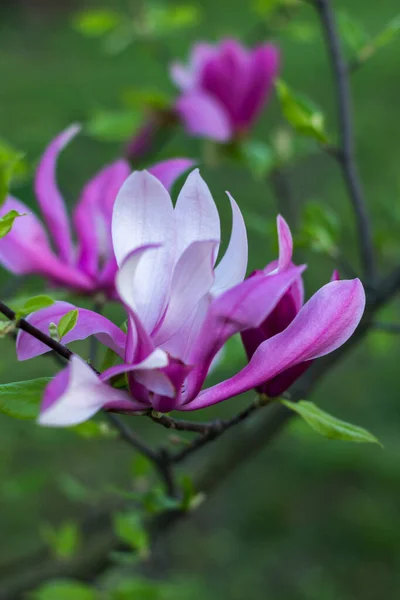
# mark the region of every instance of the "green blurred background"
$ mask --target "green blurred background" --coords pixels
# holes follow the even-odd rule
[[[327,441],[306,430],[300,423],[293,423],[274,443],[230,477],[197,513],[160,542],[157,557],[157,576],[170,581],[190,581],[192,598],[308,600],[398,599],[400,584],[400,435],[400,413],[398,367],[399,342],[396,337],[376,332],[326,379],[312,399],[335,415],[370,429],[385,444],[383,449]],[[166,65],[171,57],[184,58],[193,40],[230,36],[259,41],[259,18],[251,6],[237,0],[202,0],[202,22],[155,43],[135,42],[114,57],[104,52],[99,41],[79,35],[70,24],[74,10],[99,4],[74,0],[62,2],[18,0],[0,5],[0,134],[35,162],[49,140],[72,121],[84,122],[95,110],[118,108],[126,88],[149,88],[172,93]],[[43,544],[43,524],[81,518],[89,509],[110,500],[109,486],[130,485],[132,456],[128,448],[112,440],[84,440],[70,432],[41,429],[31,422],[14,421],[0,414],[0,565],[26,554]],[[358,158],[381,255],[381,270],[388,270],[400,256],[399,227],[400,205],[399,149],[400,121],[398,114],[400,95],[399,70],[400,42],[394,42],[375,56],[352,77]],[[275,256],[273,226],[277,210],[275,196],[268,181],[256,181],[246,169],[223,163],[201,167],[221,210],[226,233],[230,221],[223,192],[229,188],[249,218],[251,267],[260,267]],[[281,31],[273,33],[282,50],[284,80],[316,101],[326,111],[328,130],[335,131],[334,99],[325,50],[312,8],[304,7],[296,19],[316,32],[305,41]],[[347,258],[356,264],[356,246],[351,212],[336,164],[324,155],[313,156],[288,169],[291,190],[299,208],[310,199],[323,202],[341,217],[341,247]],[[73,201],[87,178],[121,152],[120,143],[102,143],[82,134],[62,154],[59,171],[60,184],[69,203]],[[11,341],[1,340],[0,382],[31,378],[55,372],[50,360],[42,358],[18,366]],[[380,29],[399,10],[396,0],[379,3],[349,0],[335,4],[360,20],[372,33]],[[331,277],[332,261],[308,252],[307,295]],[[163,148],[160,156],[185,155],[196,157],[204,150],[200,142],[177,135]],[[263,141],[282,121],[274,98],[262,118],[254,137]],[[133,425],[153,442],[169,434],[139,421]],[[73,480],[90,489],[89,501],[73,501]],[[14,193],[34,207],[30,181]],[[228,415],[242,405],[244,399],[231,400],[222,410]],[[185,468],[195,471],[213,447],[205,451]],[[393,304],[382,316],[396,321],[400,308]],[[127,3],[108,1],[100,6],[126,8]],[[226,375],[230,368],[225,362],[217,376]],[[29,289],[40,290],[40,282],[32,281]],[[2,273],[3,288],[9,286],[9,278]],[[234,431],[222,445],[235,442]],[[217,414],[210,409],[202,418]]]

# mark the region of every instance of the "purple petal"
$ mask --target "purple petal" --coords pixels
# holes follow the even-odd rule
[[[215,295],[218,295],[230,288],[242,282],[246,273],[248,258],[248,247],[246,227],[240,210],[237,204],[228,191],[227,193],[231,203],[232,213],[232,230],[229,244],[225,253],[215,270],[215,282],[211,292]]]
[[[175,107],[178,114],[182,120],[185,127],[189,134],[196,136],[208,138],[221,142],[225,142],[229,140],[233,134],[228,115],[222,105],[209,94],[201,91],[192,91],[184,94],[177,99]]]
[[[175,158],[160,162],[149,168],[149,172],[154,176],[165,186],[167,190],[170,190],[176,180],[188,170],[196,164],[194,160],[183,158]]]
[[[177,233],[177,256],[180,256],[182,253],[192,242],[208,240],[216,240],[218,243],[216,248],[215,259],[217,254],[220,240],[220,223],[218,211],[213,198],[208,187],[199,173],[198,169],[195,169],[188,177],[182,188],[177,200],[175,208],[175,213]]]
[[[175,241],[175,220],[172,203],[169,195],[164,186],[152,175],[145,171],[140,172],[136,171],[131,174],[120,189],[115,202],[112,221],[112,231],[114,251],[118,264],[121,265],[123,261],[132,251],[141,246],[152,244],[164,244],[167,249],[174,249]]]
[[[237,117],[238,120],[245,129],[251,126],[262,110],[272,89],[278,73],[279,65],[279,52],[277,48],[267,43],[253,51],[251,58],[251,64],[249,65],[248,80],[246,88],[246,92],[241,102],[240,111]]]
[[[179,259],[175,267],[171,283],[171,290],[165,315],[158,331],[153,334],[155,345],[160,346],[169,339],[181,328],[194,312],[200,301],[210,290],[214,282],[213,259],[218,241],[197,241],[188,246]]]
[[[76,309],[78,310],[78,320],[76,326],[63,337],[62,341],[65,345],[73,341],[85,339],[93,334],[100,342],[112,349],[117,353],[122,356],[124,352],[126,343],[126,335],[115,325],[105,317],[87,309],[77,308],[73,305],[66,302],[57,302],[53,305],[35,312],[28,316],[26,320],[44,333],[48,334],[50,322],[58,325],[61,318],[70,311]],[[24,331],[19,330],[16,345],[17,355],[19,360],[26,360],[43,354],[50,351],[49,347]]]
[[[252,327],[258,327],[275,307],[288,288],[299,275],[303,269],[302,267],[294,267],[281,273],[267,277],[262,273],[257,274],[224,293],[212,302],[198,338],[188,359],[188,363],[197,365],[189,379],[188,398],[191,398],[198,393],[210,366],[212,359],[230,337],[239,332]]]
[[[214,56],[210,58],[202,68],[200,83],[201,89],[210,94],[226,111],[232,127],[237,131],[248,124],[242,122],[242,113],[241,108],[246,96],[248,88],[251,82],[251,56],[247,50],[235,40],[228,40],[222,42]]]
[[[104,406],[110,409],[120,406],[129,406],[132,411],[136,409],[135,403],[131,401],[127,393],[102,383],[94,371],[79,357],[73,356],[67,368],[57,376],[47,387],[45,391],[43,405],[38,419],[38,423],[45,426],[70,426],[79,424],[89,419]],[[140,404],[139,409],[144,407]]]
[[[113,206],[118,192],[130,172],[129,164],[125,161],[119,160],[103,169],[92,178],[86,185],[73,214],[73,219],[79,242],[78,261],[79,267],[93,277],[97,274],[100,259],[104,261],[111,258],[113,254],[111,235],[111,223]]]
[[[170,70],[171,79],[177,87],[184,91],[195,88],[198,85],[202,70],[205,64],[216,52],[216,48],[209,44],[202,42],[194,45],[192,51],[189,65],[187,66],[179,62],[175,62],[171,65]]]
[[[37,217],[32,213],[31,209],[14,197],[9,196],[0,209],[0,216],[3,216],[11,210],[15,210],[24,216],[15,220],[12,230],[4,237],[0,241],[0,261],[3,266],[10,271],[17,274],[22,274],[36,272],[40,272],[40,264],[42,261],[42,256],[47,256],[52,254],[44,227]]]
[[[70,230],[69,219],[64,201],[59,191],[56,181],[56,164],[59,154],[68,143],[79,131],[79,126],[73,125],[67,129],[54,139],[47,148],[44,153],[38,167],[35,180],[35,191],[39,205],[55,244],[59,251],[60,256],[65,262],[70,263],[73,259],[73,247]]]
[[[262,385],[286,370],[298,364],[309,361],[332,352],[346,342],[354,332],[362,316],[365,305],[365,295],[363,287],[358,279],[346,281],[331,282],[324,286],[307,302],[286,330],[266,341],[258,348],[248,365],[232,378],[204,391],[192,402],[185,407],[186,410],[192,410],[208,406]]]

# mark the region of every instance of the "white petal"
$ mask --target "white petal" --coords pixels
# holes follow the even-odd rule
[[[172,277],[173,259],[166,248],[153,245],[147,245],[135,249],[124,261],[116,276],[116,287],[119,295],[124,302],[139,318],[146,331],[151,333],[164,311]]]
[[[112,222],[112,236],[115,255],[119,266],[134,249],[147,244],[161,243],[172,252],[175,242],[175,221],[171,199],[164,186],[156,178],[146,171],[140,172],[136,171],[129,176],[122,186],[117,196],[114,206]]]
[[[160,345],[172,337],[175,332],[182,327],[192,314],[199,302],[209,291],[214,282],[213,259],[214,251],[217,241],[199,241],[191,243],[185,250],[176,264],[172,278],[170,295],[167,310],[161,326],[154,339],[156,345]]]
[[[54,426],[72,426],[83,422],[90,418],[105,405],[115,401],[125,401],[128,397],[124,392],[114,389],[107,385],[102,383],[96,374],[83,360],[76,356],[73,356],[70,363],[68,384],[64,392],[48,409],[43,411],[39,416],[38,421],[41,425]]]
[[[188,177],[178,197],[175,209],[177,236],[177,258],[193,241],[216,240],[219,244],[220,240],[220,223],[217,208],[210,192],[206,184],[200,175],[197,168]],[[217,246],[215,253],[215,259],[218,251]]]
[[[243,281],[246,273],[248,258],[248,245],[246,228],[244,220],[238,205],[229,193],[227,192],[231,204],[232,212],[232,229],[229,244],[225,253],[215,270],[215,282],[212,291],[213,295],[218,295],[230,288]]]

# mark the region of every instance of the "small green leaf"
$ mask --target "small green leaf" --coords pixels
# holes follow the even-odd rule
[[[107,349],[104,354],[103,360],[100,369],[101,373],[102,372],[108,369],[113,366],[118,358],[118,356],[111,348],[107,348]]]
[[[125,141],[134,134],[142,122],[142,115],[139,111],[131,110],[116,110],[114,111],[102,110],[95,113],[91,118],[87,124],[87,133],[91,136],[102,141],[117,142]]]
[[[124,90],[122,94],[122,101],[127,108],[136,109],[134,110],[140,109],[141,110],[151,108],[157,110],[167,109],[171,104],[171,95],[156,89],[138,89],[130,87]]]
[[[400,32],[400,15],[398,15],[393,19],[392,19],[384,29],[374,38],[373,43],[375,47],[379,48],[384,46],[391,42],[397,37]]]
[[[302,401],[295,403],[285,400],[281,400],[282,404],[299,415],[318,433],[327,438],[362,443],[374,443],[381,445],[378,439],[366,430],[360,427],[351,424],[336,418],[323,411],[312,402]]]
[[[320,142],[325,143],[329,140],[325,131],[324,119],[324,115],[310,100],[300,95],[293,92],[286,83],[279,79],[276,84],[276,88],[281,107],[282,112],[288,122],[299,134],[316,139]]]
[[[15,322],[11,321],[0,321],[0,339],[5,337],[16,329],[16,325]]]
[[[195,26],[201,21],[201,13],[200,8],[192,4],[172,5],[153,4],[148,6],[142,21],[136,29],[136,34],[139,36],[145,34],[152,36],[161,36],[171,34],[177,31]]]
[[[242,145],[242,150],[244,161],[256,179],[262,180],[273,168],[276,162],[276,157],[271,146],[263,142],[252,139],[253,140],[246,140]]]
[[[66,473],[61,473],[57,478],[57,483],[60,490],[68,499],[74,502],[81,502],[86,504],[90,499],[91,491],[82,483],[77,479],[71,476]]]
[[[137,551],[142,558],[146,558],[149,553],[149,539],[148,534],[143,525],[140,515],[136,512],[121,512],[114,515],[114,529],[117,536],[131,547]]]
[[[317,202],[308,202],[304,208],[301,220],[300,231],[296,239],[296,244],[303,247],[308,248],[315,252],[328,254],[332,257],[335,253],[339,242],[340,226],[340,221],[334,211],[328,207]]]
[[[73,309],[64,315],[60,320],[58,324],[58,328],[57,328],[59,340],[61,340],[68,333],[74,329],[78,321],[79,313],[77,309]]]
[[[6,199],[12,180],[20,180],[24,178],[28,171],[28,167],[23,160],[24,154],[16,150],[4,140],[0,139],[0,207]]]
[[[70,558],[75,554],[78,549],[81,542],[80,532],[77,524],[72,521],[67,521],[57,528],[47,524],[43,526],[41,531],[43,540],[46,542],[57,558],[65,559]]]
[[[104,422],[100,421],[96,421],[90,420],[75,426],[68,428],[68,431],[70,431],[85,439],[92,439],[101,438],[114,439],[118,434],[114,429],[110,428],[108,424]]]
[[[299,5],[301,0],[252,0],[252,7],[255,13],[260,17],[271,17],[272,14],[280,9],[290,9]]]
[[[355,53],[357,53],[370,42],[370,36],[368,32],[359,21],[345,12],[340,12],[338,16],[338,21],[340,34],[346,46]]]
[[[97,9],[89,9],[80,11],[74,15],[72,24],[75,30],[88,37],[101,37],[115,29],[123,21],[123,16],[119,13],[115,11],[103,8]]]
[[[11,230],[13,226],[14,222],[17,217],[22,217],[26,215],[21,214],[14,210],[12,210],[7,213],[4,216],[0,217],[0,238],[5,237]]]
[[[37,417],[39,407],[44,389],[51,380],[51,378],[39,378],[37,379],[4,384],[0,384],[0,413],[19,419],[33,419]]]
[[[51,306],[56,303],[52,298],[46,295],[37,295],[26,300],[24,304],[16,311],[19,319],[24,315],[26,315]]]
[[[61,579],[47,582],[34,591],[31,597],[35,600],[96,600],[96,592],[89,585],[73,580],[61,580]]]

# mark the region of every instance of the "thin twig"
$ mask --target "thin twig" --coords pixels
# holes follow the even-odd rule
[[[255,412],[260,408],[266,405],[270,400],[264,396],[257,396],[255,400],[246,408],[228,420],[217,420],[212,423],[207,431],[195,439],[187,446],[183,449],[170,457],[170,460],[175,463],[179,463],[211,441],[214,441],[232,427],[247,420]]]
[[[68,348],[44,333],[40,330],[32,325],[24,319],[16,320],[17,316],[15,312],[4,303],[0,301],[0,312],[4,315],[11,321],[16,321],[15,326],[20,329],[31,335],[49,347],[66,360],[70,360],[73,354]]]
[[[351,111],[351,98],[347,65],[343,56],[334,13],[330,0],[315,0],[314,4],[318,10],[332,66],[335,81],[341,142],[340,147],[340,152],[335,154],[341,168],[349,193],[354,212],[359,239],[361,257],[366,278],[373,282],[375,276],[374,259],[373,238],[363,190],[356,163],[354,148],[354,136]]]

